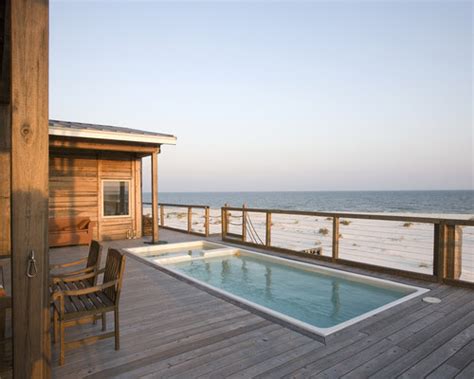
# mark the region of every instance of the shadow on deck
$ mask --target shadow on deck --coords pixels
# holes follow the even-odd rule
[[[329,337],[325,344],[248,311],[130,258],[127,263],[120,307],[121,351],[115,351],[113,338],[66,352],[66,365],[57,367],[58,347],[53,347],[54,378],[158,377],[194,378],[199,377],[269,377],[298,377],[361,378],[365,377],[388,378],[400,376],[418,378],[427,376],[431,378],[474,377],[474,291],[441,285],[397,278],[398,281],[426,287],[432,290],[428,295],[442,298],[441,304],[427,304],[416,298],[353,325]],[[87,253],[87,247],[56,248],[51,251],[51,263],[58,263],[84,257]],[[201,239],[182,233],[163,230],[160,235],[165,241],[174,242]],[[65,338],[79,332],[83,338],[88,332],[100,330],[100,325],[69,328]],[[106,245],[120,247],[140,246],[144,240],[113,241]],[[393,279],[395,278],[364,272],[369,275]]]

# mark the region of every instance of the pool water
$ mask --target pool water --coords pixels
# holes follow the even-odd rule
[[[415,292],[412,288],[408,288],[392,286],[381,286],[358,280],[351,280],[341,276],[299,268],[273,260],[246,255],[237,254],[218,257],[196,259],[166,264],[165,266],[189,276],[195,279],[234,295],[319,328],[329,328],[381,307]]]

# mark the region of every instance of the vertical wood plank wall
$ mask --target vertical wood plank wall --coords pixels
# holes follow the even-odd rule
[[[94,238],[100,240],[107,240],[126,239],[128,230],[135,230],[137,237],[141,237],[141,159],[130,153],[106,152],[63,152],[55,151],[50,153],[50,196],[49,217],[56,217],[80,216],[89,218],[97,224],[94,230]],[[104,179],[121,180],[130,180],[130,217],[102,218],[102,183]]]

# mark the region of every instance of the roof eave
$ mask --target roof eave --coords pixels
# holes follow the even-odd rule
[[[78,138],[83,138],[103,140],[108,140],[130,142],[134,142],[160,145],[164,144],[171,145],[176,145],[177,138],[174,136],[163,136],[143,135],[130,133],[89,130],[81,130],[65,128],[58,126],[50,125],[49,130],[49,135],[54,136]]]

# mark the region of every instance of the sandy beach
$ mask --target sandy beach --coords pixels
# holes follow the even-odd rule
[[[433,242],[434,230],[433,225],[420,223],[406,223],[394,221],[366,220],[354,219],[340,219],[340,258],[422,273],[431,274],[433,269]],[[330,256],[332,240],[332,219],[323,217],[272,214],[272,245],[279,247],[300,251],[322,246],[322,255]],[[462,252],[462,274],[461,279],[474,282],[474,227],[463,227]],[[187,210],[178,208],[168,208],[165,213],[165,226],[186,229],[187,225]],[[247,240],[259,243],[265,240],[265,214],[259,213],[248,213],[256,233],[247,233]],[[210,209],[210,233],[221,233],[220,216],[220,209]],[[242,228],[241,224],[242,220],[240,212],[230,212],[230,219],[229,232],[241,234]],[[204,211],[195,209],[192,218],[193,231],[204,232]],[[421,216],[468,219],[474,216],[463,214],[409,214],[413,216]],[[145,209],[144,213],[150,213],[150,209]]]

